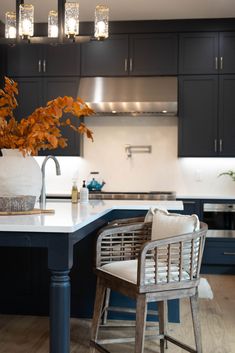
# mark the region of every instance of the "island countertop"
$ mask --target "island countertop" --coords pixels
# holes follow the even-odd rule
[[[0,231],[9,232],[37,232],[68,233],[72,233],[91,223],[111,211],[116,210],[147,210],[152,207],[170,210],[183,210],[183,205],[182,201],[147,201],[137,200],[139,201],[131,200],[91,200],[87,203],[81,204],[72,204],[70,200],[60,200],[52,201],[50,200],[45,207],[48,209],[52,209],[56,212],[52,214],[22,215],[0,216]]]

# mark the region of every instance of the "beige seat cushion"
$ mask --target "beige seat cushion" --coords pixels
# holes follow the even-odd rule
[[[145,221],[152,221],[152,230],[151,239],[156,240],[168,237],[184,234],[190,233],[194,231],[199,230],[200,224],[198,217],[194,214],[190,215],[186,215],[171,213],[167,211],[158,209],[150,209],[146,216]]]
[[[135,284],[137,283],[137,274],[138,260],[126,260],[124,261],[118,261],[112,262],[108,264],[103,265],[100,269],[101,270],[115,276],[119,278]],[[146,269],[146,275],[145,284],[150,284],[155,283],[154,268],[154,263],[150,260]],[[163,270],[165,264],[160,264],[158,275],[158,284],[167,283],[167,272]],[[179,270],[178,266],[171,265],[170,282],[179,281]],[[187,271],[183,271],[181,280],[189,280],[190,277]]]

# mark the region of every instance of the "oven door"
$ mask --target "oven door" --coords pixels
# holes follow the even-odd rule
[[[208,224],[208,230],[207,237],[220,237],[235,238],[235,203],[229,203],[225,204],[221,203],[205,203],[203,206],[203,221]]]

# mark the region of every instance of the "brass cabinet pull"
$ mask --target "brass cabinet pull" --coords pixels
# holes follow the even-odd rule
[[[214,139],[214,151],[217,152],[217,139]]]
[[[223,252],[223,255],[230,256],[235,256],[235,252]]]
[[[38,65],[38,71],[40,74],[41,70],[41,60],[39,58]]]
[[[218,70],[218,57],[216,55],[215,60],[215,69]]]
[[[223,150],[223,141],[221,138],[219,141],[219,151],[222,152]]]
[[[126,73],[127,71],[127,58],[125,58],[124,65],[124,69]]]
[[[133,60],[134,59],[130,58],[130,72],[132,72],[133,68]]]
[[[46,70],[46,60],[44,58],[43,63],[43,71],[45,74]]]
[[[220,69],[223,70],[223,57],[221,55],[220,60]]]

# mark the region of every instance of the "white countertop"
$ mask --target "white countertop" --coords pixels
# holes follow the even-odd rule
[[[55,209],[55,213],[51,214],[25,215],[0,216],[0,231],[29,232],[44,232],[67,233],[71,233],[78,230],[113,210],[147,210],[151,207],[155,207],[170,210],[183,210],[183,203],[180,201],[164,201],[120,200],[91,200],[86,204],[72,204],[70,200],[59,200],[55,202],[51,201],[47,202],[46,209]]]

